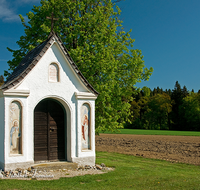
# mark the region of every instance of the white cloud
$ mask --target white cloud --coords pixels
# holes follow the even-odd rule
[[[41,1],[39,0],[18,0],[14,2],[14,3],[8,0],[0,0],[0,20],[3,20],[5,22],[16,22],[20,21],[20,19],[17,13],[17,8],[23,4],[35,3],[39,3]]]
[[[2,19],[4,21],[20,21],[19,17],[15,12],[13,9],[9,8],[8,3],[7,4],[6,0],[0,0],[0,19]]]

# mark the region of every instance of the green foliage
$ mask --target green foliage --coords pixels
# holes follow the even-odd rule
[[[161,94],[157,93],[154,96],[150,97],[150,91],[148,94],[149,96],[143,96],[139,97],[138,101],[134,100],[131,103],[131,124],[130,124],[125,127],[130,128],[151,129],[169,129],[168,125],[171,123],[169,116],[169,114],[172,110],[172,106],[173,102],[168,94],[164,93]]]
[[[4,82],[4,78],[2,74],[0,77],[0,87]]]
[[[160,130],[158,129],[167,130],[178,130],[182,131],[187,130],[200,131],[199,122],[200,124],[200,93],[188,92],[186,86],[181,87],[177,80],[173,90],[167,90],[163,91],[162,88],[157,87],[152,91],[147,87],[143,87],[141,91],[137,95],[133,94],[133,99],[130,104],[131,104],[131,114],[129,118],[131,122],[130,123],[126,123],[125,128],[140,129],[149,129],[153,130],[155,129]]]
[[[169,119],[169,114],[172,110],[172,104],[171,97],[165,93],[161,93],[163,94],[158,94],[150,98],[148,105],[149,109],[150,109],[148,113],[147,113],[149,124],[148,130],[149,129],[169,129],[168,125]]]
[[[182,90],[180,85],[177,80],[175,86],[175,87],[172,91],[171,98],[174,102],[174,103],[172,107],[172,113],[170,115],[171,120],[173,121],[173,125],[171,126],[170,127],[176,130],[186,130],[186,119],[188,118],[185,118],[183,113],[184,112],[180,111],[180,107],[181,107],[183,102],[183,98],[184,98],[189,95],[187,88],[184,86]]]
[[[24,18],[20,15],[22,24],[25,28],[24,30],[25,34],[16,42],[19,46],[19,50],[8,49],[13,55],[13,60],[8,61],[10,69],[8,70],[13,70],[27,53],[47,38],[50,31],[50,20],[45,18],[53,13],[58,20],[54,25],[54,30],[61,38],[69,53],[83,74],[87,79],[100,94],[96,102],[96,124],[97,132],[100,130],[112,130],[123,127],[123,124],[128,120],[130,113],[130,104],[133,86],[142,80],[148,80],[153,70],[145,68],[142,54],[140,50],[132,48],[134,40],[130,36],[131,31],[127,32],[123,31],[122,22],[117,18],[121,11],[118,7],[109,0],[78,0],[74,1],[68,0],[41,0],[41,6],[35,7],[27,14],[29,21],[26,25]],[[5,75],[10,75],[6,70]]]
[[[130,121],[133,122],[138,118],[139,118],[140,114],[140,107],[138,103],[138,101],[137,103],[134,99],[131,103],[131,110]]]
[[[151,93],[151,89],[145,86],[142,88],[142,91],[144,95],[145,96],[149,97]]]
[[[199,127],[200,119],[200,94],[191,92],[191,95],[184,98],[183,101],[182,105],[180,107],[179,112],[184,116],[186,124],[184,125],[186,126],[190,126],[189,130],[191,130],[200,131],[200,125]]]

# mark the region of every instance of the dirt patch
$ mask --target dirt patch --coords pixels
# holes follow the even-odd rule
[[[137,156],[141,156],[147,158],[161,159],[174,162],[179,162],[200,165],[200,137],[186,136],[173,136],[151,135],[134,135],[112,134],[101,134],[98,136],[96,136],[96,150],[99,151],[115,152],[120,153],[133,155]]]

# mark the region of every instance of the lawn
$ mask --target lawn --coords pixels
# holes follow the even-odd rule
[[[188,165],[190,164],[173,163],[161,160],[148,159],[134,156],[115,153],[97,152],[97,163],[104,163],[108,166],[111,166],[115,168],[115,170],[104,174],[96,175],[89,175],[81,176],[70,178],[62,178],[58,180],[46,181],[42,181],[32,180],[28,181],[14,180],[0,180],[0,189],[76,189],[99,190],[106,189],[110,189],[114,190],[119,189],[134,189],[138,190],[151,189],[176,189],[187,190],[191,189],[195,190],[200,189],[200,166]]]
[[[127,134],[144,135],[165,135],[182,136],[200,136],[200,132],[194,131],[176,131],[160,130],[150,130],[134,129],[119,129],[118,131],[114,132],[110,132],[106,131],[105,133],[110,134]]]

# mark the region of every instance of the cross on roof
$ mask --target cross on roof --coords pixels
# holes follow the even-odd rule
[[[51,33],[53,31],[54,21],[58,20],[58,18],[54,18],[54,14],[53,11],[51,17],[46,17],[46,18],[51,20]]]

